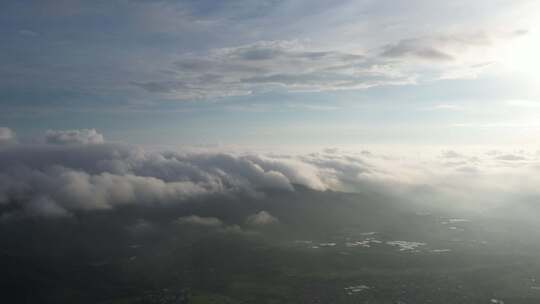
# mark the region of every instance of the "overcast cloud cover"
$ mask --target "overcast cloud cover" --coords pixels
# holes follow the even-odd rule
[[[515,203],[540,196],[537,186],[539,165],[538,154],[524,151],[481,151],[471,155],[449,150],[440,151],[427,157],[398,157],[399,152],[391,155],[371,153],[367,151],[342,151],[333,147],[319,152],[286,154],[231,152],[148,151],[140,147],[118,143],[107,143],[96,130],[79,130],[45,131],[45,141],[35,144],[3,144],[0,149],[0,199],[3,220],[32,216],[57,217],[74,216],[77,212],[110,209],[129,204],[159,205],[176,204],[208,197],[247,195],[255,198],[264,196],[266,191],[293,191],[299,185],[318,191],[376,192],[394,196],[405,204],[412,202],[434,202],[442,206],[477,209],[493,208],[509,202]],[[246,219],[248,225],[267,225],[280,221],[262,210]],[[198,223],[202,225],[220,225],[220,221],[192,217],[180,220],[186,223]],[[67,139],[59,142],[58,137]],[[7,128],[3,131],[11,134]]]

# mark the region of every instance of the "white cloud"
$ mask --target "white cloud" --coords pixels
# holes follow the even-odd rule
[[[454,104],[439,104],[431,106],[422,108],[419,110],[432,111],[463,111],[465,108],[463,106]]]
[[[259,212],[251,215],[246,218],[246,222],[248,225],[257,226],[261,226],[273,224],[278,223],[279,221],[276,217],[272,216],[269,212],[263,210]]]
[[[104,138],[102,134],[98,133],[95,129],[81,129],[79,130],[48,130],[45,135],[45,142],[52,144],[99,144],[104,142]]]
[[[6,127],[0,127],[0,144],[5,143],[12,142],[15,138],[15,133],[10,129]]]
[[[503,203],[517,197],[540,195],[537,185],[540,181],[537,172],[540,167],[540,155],[523,151],[501,151],[496,155],[487,154],[483,151],[473,154],[456,150],[439,151],[428,158],[398,157],[399,150],[390,155],[333,149],[332,153],[282,154],[191,153],[172,151],[149,151],[131,146],[104,143],[89,145],[36,145],[14,144],[0,150],[0,204],[16,215],[41,216],[70,216],[86,210],[111,209],[124,205],[139,204],[150,206],[158,204],[176,204],[198,198],[221,196],[247,195],[257,198],[265,195],[268,190],[296,191],[295,185],[300,185],[319,191],[379,192],[405,200],[437,202],[443,204],[480,207],[484,202]],[[269,223],[277,220],[265,210],[248,218],[251,224]]]

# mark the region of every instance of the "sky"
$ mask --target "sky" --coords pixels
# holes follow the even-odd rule
[[[34,141],[46,130],[92,130],[110,140],[150,146],[163,145],[209,146],[222,145],[290,147],[294,146],[397,145],[422,146],[539,146],[540,117],[540,76],[536,73],[540,62],[540,4],[533,0],[422,1],[382,0],[331,1],[309,0],[235,0],[231,1],[129,0],[90,1],[74,0],[3,0],[0,5],[0,130],[0,139],[15,137],[20,141]]]

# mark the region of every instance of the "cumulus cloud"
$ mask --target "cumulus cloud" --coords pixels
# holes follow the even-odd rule
[[[0,127],[0,144],[5,143],[12,142],[15,138],[15,133],[10,129],[6,127]]]
[[[19,214],[53,216],[68,215],[74,212],[81,212],[86,210],[109,209],[128,204],[172,204],[200,197],[215,195],[233,195],[239,193],[257,197],[269,189],[285,191],[294,191],[293,183],[303,183],[321,186],[322,182],[310,172],[297,172],[292,162],[274,162],[259,156],[238,156],[227,154],[190,154],[178,152],[149,152],[139,148],[118,144],[98,143],[87,145],[90,140],[75,141],[79,132],[68,132],[58,131],[59,137],[68,134],[66,142],[75,142],[80,144],[56,145],[45,144],[31,145],[20,144],[8,146],[0,151],[0,205]]]
[[[251,215],[246,218],[246,222],[248,225],[255,226],[261,226],[273,224],[278,223],[279,221],[276,217],[272,216],[269,212],[263,210],[259,212]]]
[[[139,147],[109,143],[60,145],[43,143],[35,145],[18,144],[8,145],[0,150],[0,211],[2,218],[32,216],[64,217],[94,210],[107,210],[129,205],[140,204],[146,206],[179,204],[204,198],[216,197],[248,196],[261,199],[269,191],[298,191],[298,184],[316,191],[379,192],[409,201],[439,201],[454,204],[476,204],[487,201],[502,202],[512,197],[540,195],[537,189],[537,171],[540,166],[539,155],[522,152],[518,154],[501,151],[496,155],[489,155],[484,152],[473,154],[455,150],[443,150],[423,159],[397,157],[395,151],[389,155],[372,152],[336,149],[307,154],[221,153],[145,150]],[[255,225],[278,221],[265,210],[248,217],[247,222]],[[193,217],[182,220],[189,222],[218,223],[214,220]]]
[[[52,144],[99,144],[104,142],[104,138],[102,134],[98,133],[95,129],[81,129],[79,130],[48,130],[45,135],[45,142]]]

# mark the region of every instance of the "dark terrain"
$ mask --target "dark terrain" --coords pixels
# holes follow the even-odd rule
[[[496,215],[505,212],[462,214],[427,205],[419,205],[374,193],[351,194],[334,192],[318,192],[299,187],[296,192],[268,192],[264,198],[238,197],[208,199],[171,206],[149,207],[131,206],[114,210],[83,212],[69,218],[49,219],[20,219],[3,222],[0,227],[2,303],[492,303],[540,303],[540,260],[537,241],[540,234],[536,225]],[[245,222],[248,216],[265,209],[280,221],[266,225],[251,225]],[[190,215],[219,218],[223,223],[209,225],[183,222],[176,219]]]

